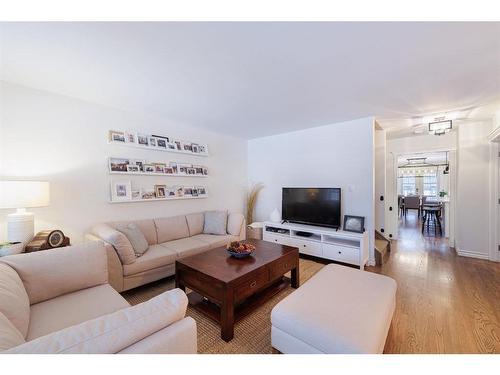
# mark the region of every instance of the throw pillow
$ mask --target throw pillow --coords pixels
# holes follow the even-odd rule
[[[126,265],[134,263],[136,259],[133,248],[130,242],[125,235],[117,230],[106,224],[98,224],[92,228],[91,233],[109,243],[114,247],[119,257],[122,264]]]
[[[206,234],[224,235],[228,233],[226,232],[227,228],[227,211],[206,211],[204,215],[204,226],[203,233]]]
[[[126,226],[118,227],[117,226],[117,230],[124,234],[127,238],[131,244],[134,250],[135,255],[138,257],[143,255],[148,249],[148,243],[144,235],[135,223],[131,223]]]

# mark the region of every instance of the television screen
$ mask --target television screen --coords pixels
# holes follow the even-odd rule
[[[341,188],[283,188],[282,193],[282,219],[289,222],[322,226],[337,228],[341,226]]]

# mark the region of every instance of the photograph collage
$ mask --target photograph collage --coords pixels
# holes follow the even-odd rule
[[[139,133],[119,131],[109,130],[109,142],[114,143],[133,145],[153,149],[174,152],[188,153],[203,156],[208,156],[208,146],[205,144],[199,144],[186,141],[173,139],[167,136],[143,134]]]
[[[207,191],[205,187],[201,186],[168,186],[164,184],[156,184],[152,186],[145,187],[138,189],[133,189],[130,181],[122,181],[118,182],[114,181],[111,184],[111,198],[112,202],[133,201],[139,201],[153,199],[166,199],[207,197]]]
[[[134,159],[110,157],[109,160],[109,173],[146,174],[150,174],[155,175],[159,174],[175,176],[208,177],[208,168],[204,166],[185,163],[171,162],[152,162],[142,159]]]

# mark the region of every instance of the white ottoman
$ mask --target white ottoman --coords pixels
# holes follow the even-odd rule
[[[395,307],[396,283],[392,278],[339,265],[329,264],[274,307],[271,314],[272,330],[272,346],[280,352],[297,354],[308,353],[382,353]]]

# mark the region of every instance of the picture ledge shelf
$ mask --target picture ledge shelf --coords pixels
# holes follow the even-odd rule
[[[206,178],[209,176],[207,175],[201,175],[191,174],[193,175],[185,174],[168,174],[164,173],[146,172],[109,172],[109,174],[118,175],[145,175],[149,176],[170,177],[185,177]]]
[[[136,203],[140,202],[159,201],[169,201],[176,200],[197,199],[201,199],[209,197],[207,196],[209,195],[205,195],[201,196],[184,196],[180,197],[162,198],[141,199],[125,200],[109,200],[109,203],[113,204],[120,203]]]
[[[201,157],[207,157],[210,155],[207,153],[195,153],[193,152],[180,150],[166,149],[156,147],[146,146],[138,144],[125,142],[113,141],[108,141],[109,144],[118,145],[128,147],[145,149],[153,151],[167,152],[180,154],[196,156]]]

